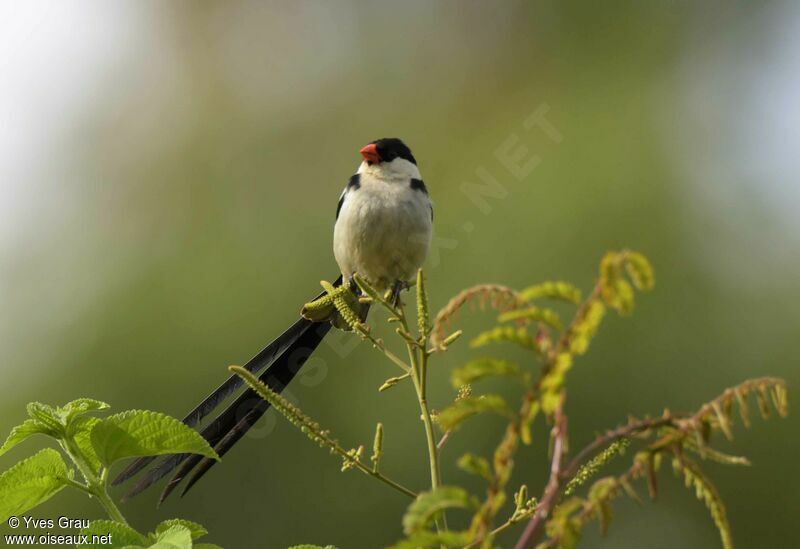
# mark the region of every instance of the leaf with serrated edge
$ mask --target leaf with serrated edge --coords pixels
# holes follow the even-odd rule
[[[168,454],[187,453],[196,454],[219,460],[218,456],[201,435],[178,420],[163,414],[151,411],[131,410],[101,420],[93,429],[91,439],[98,456],[104,465],[109,466],[118,460],[130,457],[150,456]]]
[[[179,525],[175,525],[157,534],[156,541],[149,549],[193,549],[191,532],[188,528]]]
[[[44,425],[58,435],[59,434],[63,433],[63,424],[58,413],[58,411],[51,406],[37,402],[32,402],[27,405],[27,411],[30,417]]]
[[[53,449],[47,448],[20,462],[0,475],[0,523],[4,523],[12,516],[22,515],[53,496],[66,485],[65,478],[71,478],[71,473],[68,469],[60,453]]]
[[[194,541],[208,534],[208,532],[206,528],[199,524],[194,522],[182,519],[170,519],[162,522],[157,526],[155,532],[157,535],[175,526],[180,526],[189,530]]]
[[[67,425],[75,418],[87,413],[109,409],[111,407],[107,403],[93,399],[87,398],[81,398],[72,401],[61,407],[57,408],[57,411],[63,420]]]
[[[80,417],[73,420],[68,427],[68,431],[79,450],[95,474],[98,474],[102,466],[101,462],[92,443],[91,434],[94,428],[101,420],[97,418],[88,416]]]
[[[91,522],[88,527],[81,530],[81,534],[86,535],[90,541],[93,535],[102,536],[111,535],[111,545],[105,544],[93,544],[83,545],[83,547],[110,547],[114,549],[132,546],[144,546],[148,545],[148,541],[146,537],[127,525],[116,521],[108,520],[97,520]]]
[[[35,434],[44,434],[52,437],[56,434],[45,425],[38,421],[33,419],[28,419],[21,424],[13,428],[8,437],[0,449],[0,456],[1,456],[20,443]]]

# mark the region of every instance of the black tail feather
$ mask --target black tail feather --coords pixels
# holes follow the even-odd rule
[[[244,365],[245,369],[256,374],[268,366],[281,354],[311,327],[313,323],[305,319],[301,318],[277,338],[251,359]],[[184,418],[183,422],[192,428],[197,424],[242,385],[242,380],[237,376],[233,375],[209,395]],[[145,457],[135,461],[124,470],[112,481],[112,485],[117,485],[131,478],[153,461],[156,457]]]
[[[216,450],[220,456],[224,455],[249,429],[269,409],[269,404],[262,400],[262,402],[248,412],[220,442],[217,446]],[[212,468],[217,461],[206,458],[201,458],[199,466],[194,471],[192,475],[189,479],[181,494],[181,498]],[[164,501],[169,494],[166,490],[160,501]],[[182,479],[176,478],[176,485]]]
[[[201,433],[212,447],[216,447],[233,425],[244,415],[264,401],[252,391],[247,390],[220,413]],[[161,496],[160,503],[164,500],[185,477],[201,460],[202,456],[194,454],[181,454],[179,459],[171,460],[165,460],[150,472],[134,489],[127,497],[132,497],[170,473],[177,467],[179,468],[170,481]],[[281,356],[275,366],[281,361]]]
[[[243,366],[255,375],[267,368],[259,378],[279,393],[290,382],[330,329],[330,323],[316,324],[302,317]],[[251,428],[270,406],[253,391],[248,389],[218,415],[201,433],[221,457]],[[181,466],[162,494],[162,502],[181,481],[201,460],[200,456],[188,454],[176,454],[160,458],[150,457],[137,459],[124,470],[113,480],[112,485],[117,485],[131,478],[158,458],[158,464],[122,499],[127,500],[137,495],[178,467]],[[195,426],[244,383],[238,376],[231,376],[188,414],[183,421],[186,425]],[[193,475],[183,494],[213,466],[215,460],[208,460]],[[341,284],[341,276],[334,285]]]
[[[213,428],[212,437],[219,440],[213,448],[220,457],[224,456],[249,430],[263,415],[269,409],[269,404],[258,396],[253,390],[249,389],[236,401],[242,400],[238,406],[230,405],[208,428]],[[295,344],[284,352],[269,369],[260,376],[260,380],[276,392],[282,392],[332,328],[328,322],[305,332]],[[215,460],[204,458],[189,480],[181,495],[185,495],[194,484],[204,476],[207,471],[217,463]],[[170,482],[168,488],[162,496],[162,502],[184,477],[177,473]],[[181,467],[189,472],[193,467]]]
[[[245,369],[256,375],[263,369],[270,365],[299,339],[314,324],[303,318],[301,318],[290,327],[274,341],[244,365]],[[183,422],[190,426],[194,426],[204,418],[244,383],[239,376],[232,375],[226,382],[210,395],[184,418]]]
[[[133,465],[139,465],[142,461],[144,463],[140,468],[146,467],[151,462],[158,459],[157,463],[149,473],[121,498],[121,502],[126,502],[139,494],[148,488],[154,483],[168,474],[172,470],[188,458],[192,458],[193,454],[173,454],[159,458],[154,457],[150,458],[137,460]]]

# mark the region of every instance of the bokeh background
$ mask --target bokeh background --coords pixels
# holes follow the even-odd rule
[[[498,282],[520,287],[545,279],[566,279],[589,288],[604,250],[626,246],[645,252],[656,264],[657,288],[629,319],[609,318],[588,356],[569,375],[570,432],[573,448],[632,414],[691,409],[748,376],[780,375],[797,388],[800,286],[800,163],[800,9],[795,2],[457,2],[3,2],[0,6],[0,432],[22,421],[27,401],[60,403],[85,395],[110,402],[116,410],[144,407],[180,416],[224,377],[227,364],[243,362],[295,317],[300,305],[336,274],[330,243],[336,200],[359,160],[358,148],[375,137],[399,135],[412,146],[436,206],[436,244],[427,269],[433,306],[442,306],[455,291],[477,282]],[[122,507],[142,531],[163,519],[181,515],[205,524],[212,540],[230,548],[279,548],[295,543],[334,543],[343,549],[383,547],[400,538],[405,500],[361,474],[339,472],[339,463],[272,414],[185,498],[155,509],[155,490]],[[375,390],[394,369],[371,350],[339,335],[290,389],[290,396],[348,445],[369,444],[377,420],[386,423],[386,469],[409,486],[422,488],[428,475],[424,442],[410,386],[380,394]],[[799,426],[792,415],[787,421],[759,422],[724,448],[750,456],[754,468],[708,467],[726,501],[739,547],[797,546]],[[585,534],[584,547],[718,547],[718,535],[702,504],[664,470],[660,501],[640,507],[622,500],[607,539],[592,525]],[[444,479],[483,489],[452,464],[466,448],[488,453],[499,438],[500,422],[478,419],[455,437],[444,451]],[[515,481],[540,487],[546,476],[546,427],[537,425],[538,444],[520,453]],[[64,492],[32,514],[100,518],[101,509],[78,493]],[[430,373],[433,406],[452,400],[447,369],[473,355],[464,341]],[[463,188],[488,172],[504,190],[476,201]],[[529,169],[515,175],[500,159],[503,148],[521,148]],[[36,439],[0,459],[2,470],[43,444]],[[469,334],[491,324],[491,315],[462,316]],[[537,109],[552,126],[550,133],[524,123]],[[491,384],[485,388],[516,396],[515,388]],[[498,540],[501,547],[513,546],[514,535]]]

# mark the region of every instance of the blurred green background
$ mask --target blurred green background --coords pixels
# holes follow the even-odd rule
[[[84,395],[110,402],[115,409],[148,408],[180,416],[225,377],[227,364],[242,363],[296,317],[300,305],[336,274],[330,240],[336,201],[368,140],[399,135],[412,147],[436,206],[436,243],[426,271],[435,308],[463,287],[485,281],[521,287],[545,279],[566,279],[589,288],[604,250],[626,246],[645,252],[656,265],[657,287],[630,319],[609,318],[590,353],[569,375],[570,436],[574,448],[632,414],[691,409],[748,376],[784,375],[796,389],[800,250],[798,150],[800,139],[800,10],[794,2],[456,2],[4,2],[0,7],[0,304],[1,432],[21,422],[28,400],[58,404]],[[156,510],[154,490],[122,507],[142,531],[164,518],[189,517],[209,527],[211,540],[229,548],[281,548],[293,543],[334,543],[343,549],[382,547],[400,538],[404,499],[359,473],[340,474],[337,462],[272,413],[187,496]],[[370,444],[375,422],[386,423],[386,470],[411,487],[424,487],[428,465],[413,393],[407,385],[379,395],[376,389],[395,370],[370,349],[338,334],[290,388],[290,396],[348,445]],[[760,422],[723,448],[750,456],[753,469],[707,467],[725,498],[738,547],[797,547],[800,480],[792,471],[800,456],[797,420]],[[664,470],[660,500],[641,507],[622,501],[607,539],[591,526],[584,547],[716,548],[718,535],[702,504]],[[498,441],[501,423],[480,419],[455,436],[444,452],[444,478],[483,490],[452,464],[466,448],[488,453]],[[545,426],[537,426],[538,443],[520,453],[515,481],[540,487],[547,474]],[[37,516],[101,517],[100,507],[76,493],[64,492],[33,513]],[[435,407],[452,400],[447,369],[473,356],[463,341],[432,371],[431,398]],[[463,188],[488,173],[503,187],[503,195],[475,201]],[[499,159],[502,147],[522,148],[523,161],[539,162],[519,178]],[[562,140],[555,142],[540,128],[523,125],[538,108]],[[42,444],[37,439],[0,459],[3,470]],[[461,325],[472,334],[491,323],[492,316],[467,314]],[[514,387],[489,386],[515,397]],[[514,535],[499,540],[502,547],[513,546]]]

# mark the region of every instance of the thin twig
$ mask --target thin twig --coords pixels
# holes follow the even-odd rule
[[[546,521],[558,501],[561,484],[562,461],[566,450],[567,436],[567,417],[562,413],[566,394],[562,393],[561,400],[554,414],[554,425],[552,431],[554,442],[550,476],[539,504],[534,515],[516,545],[516,549],[529,549],[536,543],[543,534]]]
[[[440,453],[442,451],[444,447],[447,443],[451,435],[451,431],[446,431],[440,439],[437,445],[437,449]]]
[[[528,518],[536,512],[536,508],[535,508],[520,514],[516,514],[511,517],[503,524],[491,531],[491,532],[487,538],[494,539],[500,534],[522,521]],[[483,540],[479,538],[463,548],[464,549],[473,549],[479,547]]]
[[[411,368],[401,359],[386,347],[382,340],[377,339],[373,337],[366,326],[362,327],[364,329],[357,331],[362,337],[370,342],[375,348],[379,350],[391,361],[402,369],[406,374],[410,374]]]

